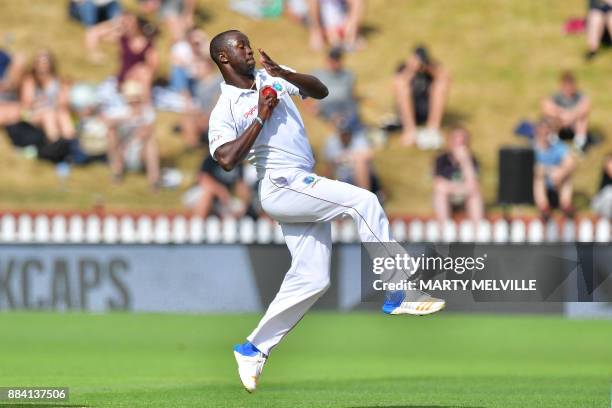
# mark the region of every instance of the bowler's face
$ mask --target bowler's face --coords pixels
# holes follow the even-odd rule
[[[235,33],[228,38],[226,43],[227,57],[230,64],[235,70],[241,73],[247,73],[252,71],[255,67],[255,61],[250,43],[248,37],[241,33]]]

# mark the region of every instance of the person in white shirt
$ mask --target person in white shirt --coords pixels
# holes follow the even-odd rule
[[[297,324],[306,312],[330,285],[331,233],[331,221],[342,216],[352,216],[362,241],[385,244],[394,244],[389,229],[389,222],[376,196],[371,192],[349,184],[319,176],[313,172],[315,162],[301,117],[290,96],[298,96],[322,99],[328,95],[327,87],[314,76],[298,73],[276,63],[260,48],[262,69],[255,70],[256,63],[248,37],[239,31],[231,30],[219,34],[211,40],[210,53],[224,79],[221,96],[211,114],[209,126],[210,153],[224,170],[230,170],[246,158],[256,167],[260,181],[259,194],[262,207],[265,212],[279,222],[293,260],[278,293],[255,330],[247,338],[247,342],[234,348],[240,378],[247,391],[253,392],[271,349]],[[389,314],[428,314],[441,310],[446,303],[421,292],[414,294],[402,291],[387,299],[382,311]],[[266,86],[271,86],[277,93],[266,93]]]

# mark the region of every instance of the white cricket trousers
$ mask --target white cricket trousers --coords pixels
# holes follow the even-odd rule
[[[327,289],[330,283],[331,237],[331,221],[341,216],[350,216],[356,224],[359,236],[362,242],[391,242],[388,220],[375,194],[361,188],[342,182],[321,177],[311,172],[299,169],[279,169],[265,175],[260,184],[260,199],[265,212],[279,222],[287,245],[292,257],[291,265],[276,296],[269,306],[258,327],[246,338],[266,355],[300,320],[307,311]]]

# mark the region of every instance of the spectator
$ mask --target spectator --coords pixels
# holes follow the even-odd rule
[[[319,50],[328,45],[334,47],[341,47],[347,50],[354,50],[358,48],[362,45],[363,41],[359,36],[359,29],[364,14],[365,0],[309,0],[310,45],[315,50]]]
[[[109,126],[109,156],[112,175],[115,182],[121,181],[125,170],[139,170],[145,167],[151,189],[156,192],[159,187],[160,167],[160,160],[158,146],[154,134],[155,111],[147,101],[142,84],[135,81],[125,81],[122,86],[122,93],[128,105],[106,113],[106,119]]]
[[[450,74],[438,63],[431,59],[426,48],[419,45],[408,58],[406,62],[399,67],[395,76],[394,85],[395,96],[401,124],[403,130],[402,139],[404,145],[410,146],[417,142],[417,126],[426,126],[419,138],[427,140],[432,140],[431,144],[434,148],[441,139],[440,130],[450,85]]]
[[[210,57],[206,56],[197,60],[195,64],[195,76],[194,94],[190,108],[183,115],[181,125],[186,142],[189,147],[197,147],[203,143],[207,144],[208,122],[211,113],[217,101],[220,94],[220,85],[223,79],[214,66]]]
[[[49,142],[53,143],[60,139],[72,139],[76,133],[69,110],[68,96],[69,86],[62,81],[57,74],[55,59],[52,53],[46,50],[41,50],[35,55],[31,71],[23,81],[21,91],[21,103],[23,111],[23,115],[32,125],[42,128]]]
[[[545,118],[538,123],[536,127],[534,144],[535,156],[534,182],[533,184],[535,204],[540,211],[544,219],[550,218],[551,209],[558,206],[566,216],[573,216],[574,211],[572,207],[572,177],[576,164],[574,158],[566,145],[557,139],[551,119]]]
[[[208,124],[208,117],[220,92],[221,77],[213,67],[208,52],[208,42],[205,33],[200,30],[190,29],[186,34],[184,39],[174,44],[171,53],[172,64],[170,78],[170,86],[171,90],[180,94],[182,99],[181,129],[189,148],[194,148],[200,145],[202,136],[206,135]]]
[[[313,111],[326,120],[338,124],[340,120],[344,120],[348,119],[358,122],[358,111],[357,102],[355,96],[355,77],[353,73],[344,67],[343,60],[343,50],[337,47],[331,49],[328,54],[326,61],[326,67],[315,71],[313,75],[320,79],[329,88],[329,95],[325,98],[319,101],[311,100],[307,100]]]
[[[436,217],[441,223],[449,220],[451,215],[451,206],[463,204],[470,220],[477,222],[483,218],[483,203],[478,176],[478,162],[469,149],[469,134],[466,129],[458,127],[451,130],[448,136],[448,150],[438,156],[435,162],[435,170],[433,190],[433,204]]]
[[[192,96],[195,78],[195,61],[201,54],[200,46],[203,40],[204,42],[203,33],[199,30],[189,28],[180,40],[175,42],[170,49],[170,88],[175,92],[181,93],[185,96]]]
[[[604,30],[607,28],[608,32],[612,34],[612,0],[589,0],[589,11],[587,17],[587,43],[588,49],[585,57],[587,61],[589,61],[594,58],[600,46],[604,34]]]
[[[74,17],[86,27],[85,44],[87,51],[88,49],[90,59],[94,62],[100,62],[104,56],[97,47],[102,39],[111,35],[116,31],[119,16],[121,15],[121,6],[117,0],[71,0],[71,7],[74,11]]]
[[[327,175],[341,181],[355,185],[373,192],[378,195],[381,193],[378,178],[373,170],[372,166],[373,152],[363,130],[358,131],[354,131],[352,126],[346,122],[341,122],[337,128],[337,132],[328,139],[325,145],[324,152],[324,158],[326,165],[326,171]]]
[[[26,60],[24,56],[19,54],[12,56],[6,51],[0,50],[0,126],[14,124],[20,120],[21,109],[18,95],[25,72]]]
[[[142,86],[145,92],[145,97],[149,98],[154,75],[158,66],[158,56],[154,44],[154,39],[157,34],[157,29],[146,20],[131,14],[125,14],[122,19],[122,34],[120,38],[120,68],[117,77],[118,82],[120,86],[127,80],[139,82]]]
[[[560,77],[560,86],[558,91],[542,102],[542,110],[544,115],[551,118],[559,123],[561,127],[559,132],[561,136],[568,135],[568,138],[573,138],[575,147],[582,152],[585,148],[587,143],[588,121],[591,108],[591,100],[578,89],[575,77],[570,71],[564,71]]]
[[[198,177],[198,184],[186,193],[184,197],[185,204],[192,209],[194,214],[200,217],[205,218],[212,213],[219,215],[224,215],[228,214],[237,217],[243,216],[247,211],[251,202],[251,191],[248,185],[243,178],[243,166],[239,165],[232,170],[228,172],[222,169],[212,156],[208,155],[202,163]]]
[[[70,104],[76,120],[76,126],[78,139],[78,144],[75,143],[72,150],[72,162],[76,164],[86,164],[96,160],[105,160],[108,149],[108,127],[102,115],[101,108],[101,102],[95,86],[85,83],[76,83],[71,87],[70,94]]]
[[[139,5],[141,10],[146,13],[156,12],[161,20],[163,20],[173,41],[179,40],[185,31],[194,26],[194,16],[196,4],[196,0],[139,0]]]
[[[592,207],[595,212],[601,216],[612,220],[612,153],[608,153],[604,158],[603,163],[602,175],[598,193],[593,199],[592,203]]]

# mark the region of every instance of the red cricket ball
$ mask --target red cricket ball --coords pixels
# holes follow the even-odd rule
[[[269,86],[265,86],[262,90],[262,93],[263,97],[267,98],[270,95],[274,96],[275,98],[277,97],[277,93],[275,89],[271,86],[267,85]]]

